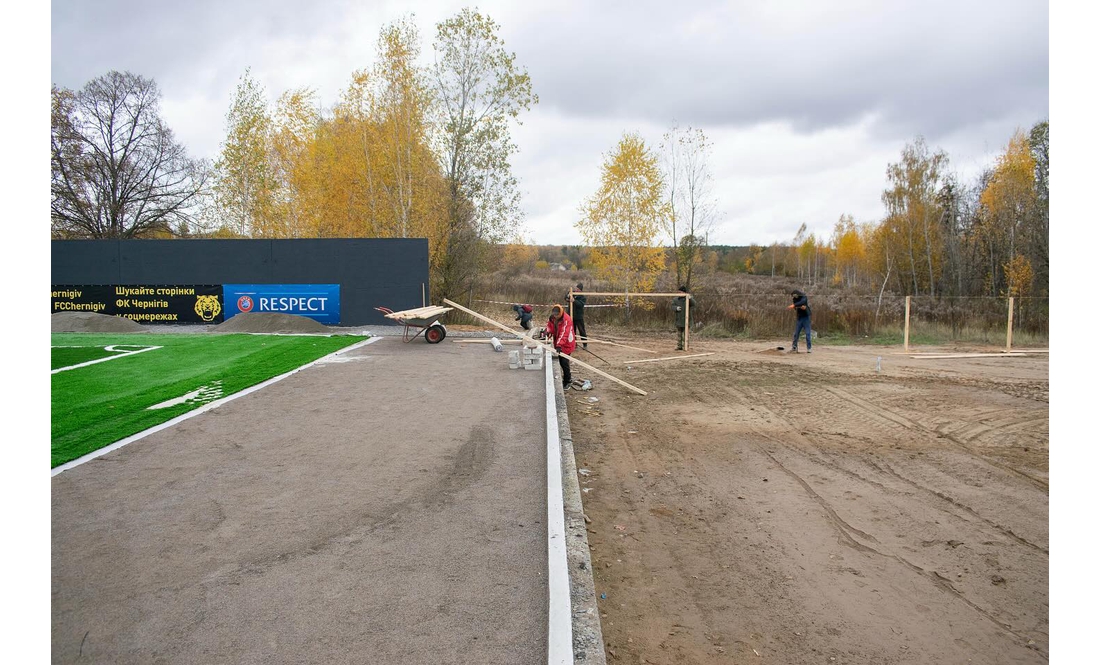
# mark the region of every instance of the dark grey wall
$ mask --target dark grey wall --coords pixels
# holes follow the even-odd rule
[[[423,286],[428,289],[428,244],[425,238],[410,239],[180,240],[51,240],[51,283],[55,285],[162,284],[286,284],[309,283],[340,284],[341,324],[349,326],[393,323],[372,308],[382,306],[397,310],[421,307]]]

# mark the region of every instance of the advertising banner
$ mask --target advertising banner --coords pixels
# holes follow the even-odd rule
[[[340,284],[227,284],[223,286],[224,295],[225,319],[230,318],[238,313],[253,312],[280,313],[302,316],[313,319],[324,325],[340,325]]]
[[[51,289],[51,313],[71,311],[96,313],[127,318],[140,323],[184,323],[215,324],[223,322],[222,286],[218,285],[53,285]]]

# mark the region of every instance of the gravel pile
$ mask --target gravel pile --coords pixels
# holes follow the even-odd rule
[[[211,332],[220,333],[263,333],[296,334],[312,333],[317,334],[331,334],[330,329],[322,324],[310,318],[296,315],[276,313],[260,313],[253,312],[236,314],[225,322],[214,327]]]

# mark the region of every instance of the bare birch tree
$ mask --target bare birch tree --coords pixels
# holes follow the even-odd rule
[[[662,162],[670,212],[664,224],[665,230],[672,242],[678,284],[690,287],[694,266],[700,261],[708,234],[716,222],[717,205],[713,195],[713,180],[709,163],[712,144],[701,129],[674,125],[664,136],[661,145]]]

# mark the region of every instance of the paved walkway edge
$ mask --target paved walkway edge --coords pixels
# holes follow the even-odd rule
[[[572,617],[573,662],[577,665],[607,665],[603,641],[599,610],[597,605],[582,497],[579,484],[566,401],[560,378],[556,376],[553,382],[561,456],[561,484],[564,501],[564,512]],[[548,357],[548,361],[553,368],[559,363]]]
[[[547,474],[548,611],[548,640],[547,661],[549,665],[571,665],[574,661],[572,654],[572,627],[570,617],[570,577],[567,559],[567,541],[564,516],[564,505],[562,479],[562,459],[559,424],[555,387],[558,383],[553,372],[553,355],[547,350],[543,353],[546,396]]]

